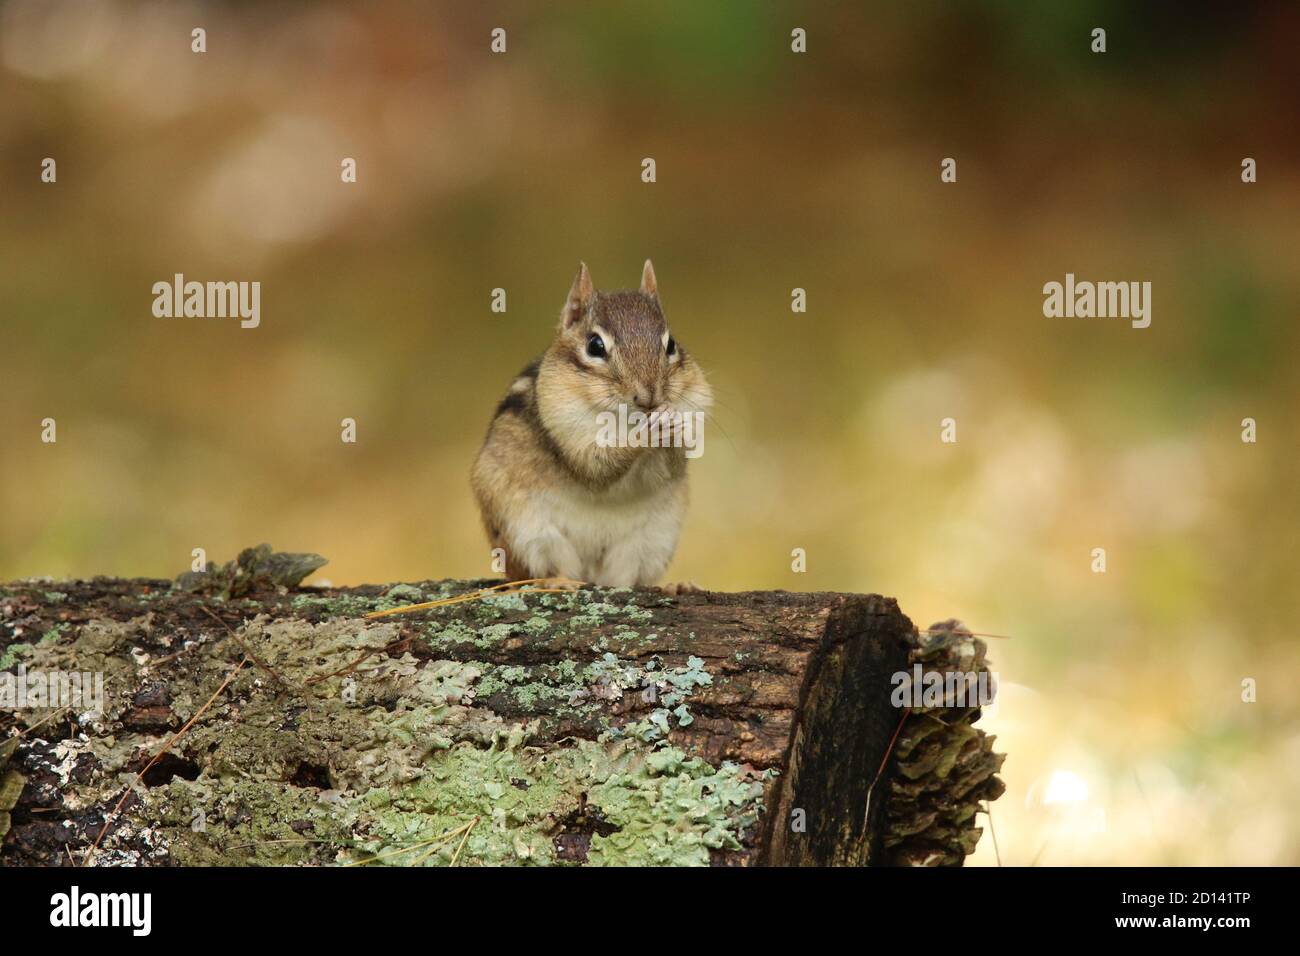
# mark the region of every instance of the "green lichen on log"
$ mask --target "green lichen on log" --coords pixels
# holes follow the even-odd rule
[[[19,740],[16,736],[0,742],[0,841],[9,832],[11,821],[10,813],[16,805],[26,782],[25,778],[17,769],[10,766],[10,762],[17,750]]]
[[[605,651],[599,624],[648,619],[629,599],[611,605],[600,592],[575,592],[540,608],[540,595],[513,595],[420,623],[339,616],[438,595],[451,588],[397,586],[378,596],[343,594],[286,596],[290,612],[326,616],[319,620],[261,614],[231,627],[230,637],[212,625],[184,637],[159,623],[186,589],[123,621],[96,619],[74,627],[66,639],[28,649],[29,670],[92,668],[106,673],[107,697],[103,713],[82,715],[81,734],[53,745],[37,763],[68,810],[98,811],[113,804],[149,755],[198,710],[247,652],[251,662],[138,789],[96,856],[99,863],[262,864],[354,862],[376,856],[384,863],[445,865],[457,845],[396,853],[478,817],[459,858],[462,864],[708,864],[710,850],[737,850],[761,812],[764,772],[726,761],[714,765],[675,748],[665,736],[683,717],[690,690],[711,680],[696,657],[672,668],[653,658],[634,664]],[[549,628],[550,639],[589,644],[584,659],[522,665],[476,659],[517,638],[506,612],[524,613],[523,631],[544,638],[538,624],[557,608],[570,612],[562,628]],[[660,676],[668,699],[681,711],[650,727],[620,714],[624,696],[657,691]],[[163,683],[166,721],[140,724],[141,694]],[[553,739],[565,722],[585,729],[592,738]],[[469,652],[464,660],[439,655],[444,644]],[[49,713],[39,709],[21,715],[32,724]]]

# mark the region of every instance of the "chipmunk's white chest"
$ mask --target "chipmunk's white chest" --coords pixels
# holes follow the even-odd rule
[[[519,528],[521,540],[529,541],[529,567],[550,567],[551,573],[608,586],[648,585],[656,582],[666,569],[675,549],[686,508],[684,490],[679,481],[653,483],[653,488],[647,488],[633,475],[602,492],[593,492],[577,484],[566,482],[539,495],[525,520],[528,526]]]

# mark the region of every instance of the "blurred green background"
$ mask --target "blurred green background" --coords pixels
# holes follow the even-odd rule
[[[215,561],[260,541],[330,557],[322,576],[337,584],[491,574],[466,475],[495,403],[516,371],[544,348],[580,257],[603,288],[635,286],[643,258],[653,257],[671,326],[709,371],[719,402],[692,479],[694,503],[670,577],[719,589],[873,590],[894,596],[919,626],[954,615],[990,639],[1003,694],[987,724],[1007,752],[1007,785],[975,863],[1300,863],[1300,654],[1296,635],[1300,513],[1297,224],[1300,220],[1300,9],[1293,4],[659,2],[654,4],[200,3],[9,0],[0,9],[0,577],[178,574],[199,546]],[[180,271],[189,279],[261,281],[262,327],[241,331],[236,320],[154,319],[151,285]],[[1152,323],[1043,318],[1041,286],[1069,272],[1082,279],[1152,281]],[[508,53],[489,53],[491,28],[507,28]],[[359,182],[340,183],[341,158],[356,157]],[[958,183],[940,183],[941,158],[957,158]],[[1108,30],[1108,53],[1088,52],[1095,26]],[[791,313],[791,288],[807,288],[808,313]],[[1258,160],[1259,183],[1240,182],[1245,156]],[[792,28],[807,29],[808,53],[790,52]],[[342,418],[357,419],[358,443],[340,442]],[[39,182],[45,156],[57,158],[57,184]],[[206,28],[208,53],[189,51],[193,27]],[[1258,444],[1239,440],[1246,416],[1258,420]],[[39,441],[45,417],[57,419],[58,444]],[[658,182],[640,182],[642,158],[656,158]],[[1241,702],[1242,679],[1258,680],[1258,703]],[[507,313],[489,311],[494,287],[507,289]],[[1107,549],[1108,573],[1091,573],[1094,547]],[[957,419],[957,443],[938,440],[945,417]],[[790,571],[794,547],[807,549],[807,573]]]

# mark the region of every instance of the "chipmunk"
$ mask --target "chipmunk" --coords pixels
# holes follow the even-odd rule
[[[700,367],[672,335],[663,316],[653,264],[646,260],[638,291],[596,291],[585,263],[581,264],[562,310],[554,341],[541,358],[523,369],[498,406],[472,471],[472,485],[492,547],[505,550],[507,579],[566,578],[606,586],[652,585],[666,569],[674,553],[687,506],[686,449],[677,441],[652,448],[598,441],[602,423],[621,410],[638,410],[655,422],[681,422],[683,414],[699,420],[712,402],[711,390]]]

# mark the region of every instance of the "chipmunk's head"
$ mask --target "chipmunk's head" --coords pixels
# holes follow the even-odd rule
[[[592,411],[613,411],[621,404],[647,412],[668,406],[684,412],[705,410],[711,402],[711,393],[701,370],[672,334],[663,314],[652,262],[646,260],[638,291],[597,292],[585,263],[581,264],[563,309],[552,354],[560,360],[556,371],[564,376],[566,388],[580,396]]]

